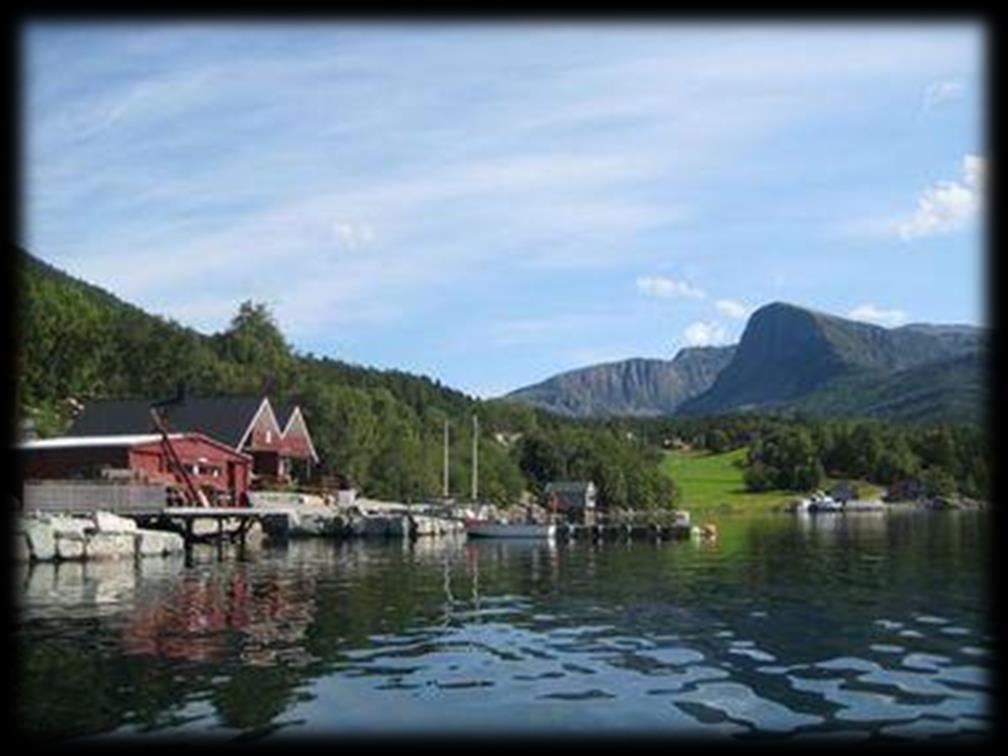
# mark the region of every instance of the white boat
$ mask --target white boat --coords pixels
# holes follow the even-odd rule
[[[494,538],[554,538],[556,531],[556,524],[518,523],[508,523],[489,521],[470,521],[465,522],[466,534],[473,537]]]
[[[843,504],[824,494],[813,494],[809,502],[808,511],[817,512],[839,512],[843,510]]]

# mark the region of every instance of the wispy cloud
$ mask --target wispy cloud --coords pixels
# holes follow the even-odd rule
[[[748,317],[754,309],[751,306],[731,299],[720,299],[715,302],[716,309],[723,315],[735,319],[744,319]]]
[[[916,238],[945,233],[962,228],[979,213],[983,203],[983,189],[985,166],[984,158],[977,155],[967,155],[962,159],[962,181],[940,181],[925,189],[918,200],[917,209],[913,216],[899,225],[898,233],[905,242]]]
[[[719,345],[727,343],[727,332],[724,326],[716,322],[708,322],[696,321],[687,326],[684,331],[685,343],[690,346],[706,346]]]
[[[868,322],[887,327],[895,327],[906,323],[908,319],[907,313],[900,309],[885,309],[870,303],[864,303],[848,311],[848,318]]]
[[[662,298],[670,298],[683,297],[697,299],[702,299],[706,297],[706,292],[685,282],[676,280],[665,276],[641,276],[636,279],[637,290],[648,296]]]
[[[944,80],[931,83],[925,90],[922,100],[921,108],[922,112],[927,112],[943,104],[957,100],[961,98],[963,94],[964,88],[961,82],[953,80]]]

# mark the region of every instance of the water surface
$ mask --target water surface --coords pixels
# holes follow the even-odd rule
[[[18,718],[30,734],[63,739],[108,736],[255,738],[342,735],[527,733],[553,735],[615,734],[744,739],[985,738],[992,732],[992,643],[987,624],[987,514],[907,512],[804,516],[777,515],[721,519],[719,542],[560,543],[443,539],[409,542],[304,540],[218,561],[215,548],[199,551],[189,567],[180,559],[146,560],[139,564],[42,564],[18,572]]]

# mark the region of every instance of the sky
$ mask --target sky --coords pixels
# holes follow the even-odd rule
[[[753,309],[777,300],[891,327],[912,322],[983,323],[986,316],[983,236],[985,36],[981,25],[947,23],[581,23],[197,22],[93,23],[45,21],[22,28],[22,246],[45,261],[153,312],[209,334],[224,329],[245,299],[266,302],[297,352],[424,374],[476,396],[492,397],[573,368],[631,357],[670,358],[682,347],[737,342]]]

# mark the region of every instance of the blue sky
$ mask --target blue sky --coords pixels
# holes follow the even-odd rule
[[[671,358],[682,346],[736,342],[752,309],[776,299],[878,323],[983,322],[984,33],[982,27],[965,24],[591,24],[176,23],[35,23],[24,27],[23,245],[43,259],[145,308],[209,333],[224,328],[244,299],[266,301],[296,350],[426,374],[469,393],[489,397],[583,365],[635,356]]]

